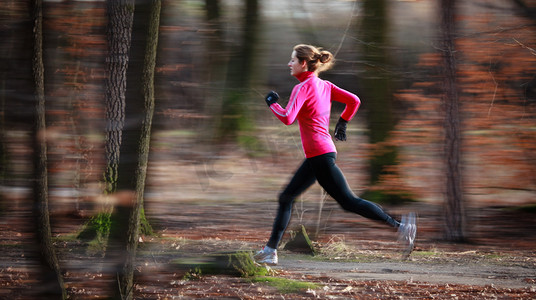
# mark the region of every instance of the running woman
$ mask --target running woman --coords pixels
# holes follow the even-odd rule
[[[415,214],[411,213],[402,217],[401,222],[397,221],[376,204],[358,197],[351,191],[346,179],[336,163],[336,148],[329,132],[329,123],[331,107],[331,101],[338,101],[346,105],[335,127],[334,135],[336,140],[345,141],[347,124],[354,116],[360,105],[360,99],[354,94],[340,88],[328,81],[323,80],[318,77],[319,73],[328,69],[333,65],[334,56],[328,51],[322,50],[310,45],[299,44],[294,47],[288,65],[290,69],[290,74],[298,79],[299,83],[292,90],[289,102],[285,108],[278,104],[279,95],[272,91],[266,96],[265,100],[273,114],[287,126],[298,120],[303,149],[306,157],[286,187],[279,195],[279,207],[275,218],[271,235],[265,247],[254,255],[255,261],[263,264],[274,265],[278,264],[277,248],[290,220],[294,199],[317,181],[327,193],[339,203],[343,209],[373,220],[379,221],[398,229],[400,239],[406,246],[405,254],[409,255],[413,248],[416,233]]]

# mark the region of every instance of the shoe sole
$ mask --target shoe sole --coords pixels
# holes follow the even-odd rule
[[[268,262],[261,261],[265,258],[261,256],[259,257],[255,257],[256,255],[253,256],[253,261],[258,264],[260,265],[264,265],[273,266],[277,265],[277,262],[274,263]]]

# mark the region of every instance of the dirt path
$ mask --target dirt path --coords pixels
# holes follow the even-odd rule
[[[314,257],[297,254],[284,250],[280,250],[280,264],[274,268],[278,279],[288,279],[317,284],[320,288],[295,292],[285,292],[284,299],[376,299],[380,298],[399,299],[452,299],[453,293],[464,299],[536,299],[536,263],[534,214],[513,213],[502,209],[481,209],[473,220],[473,243],[453,244],[437,239],[437,209],[425,207],[399,208],[395,211],[419,210],[420,223],[416,249],[408,261],[400,261],[395,232],[379,224],[336,211],[335,206],[323,233],[318,236],[316,245],[321,253]],[[265,211],[273,211],[273,204],[259,203],[252,204],[204,205],[183,203],[175,206],[162,206],[168,210],[157,219],[159,237],[146,237],[139,246],[136,291],[139,299],[177,298],[182,299],[264,299],[268,298],[283,299],[281,290],[264,283],[252,283],[242,277],[208,274],[195,280],[184,280],[185,270],[178,270],[171,262],[184,257],[200,257],[224,251],[254,251],[264,244],[269,232],[273,216]],[[81,225],[82,220],[66,219],[57,223],[55,235],[58,239],[56,245],[70,293],[77,299],[91,299],[105,294],[105,288],[112,278],[99,263],[101,259],[98,254],[89,254],[84,243],[67,237]],[[0,250],[5,254],[0,263],[0,287],[9,299],[20,299],[32,285],[33,271],[29,261],[21,257],[20,240],[23,236],[17,230],[23,219],[12,214],[0,222]]]
[[[323,276],[346,280],[388,280],[412,282],[422,282],[438,284],[459,284],[477,286],[485,286],[490,285],[502,288],[536,288],[536,269],[526,265],[504,265],[484,263],[445,262],[439,263],[426,263],[409,261],[405,262],[352,262],[312,261],[291,255],[287,255],[280,258],[280,264],[275,268],[290,272],[316,276]]]
[[[458,285],[512,289],[527,289],[536,291],[536,255],[534,251],[536,226],[533,214],[516,212],[490,207],[471,211],[472,242],[457,244],[446,243],[439,238],[440,234],[440,208],[433,206],[416,204],[410,207],[392,208],[395,213],[411,210],[419,212],[419,232],[417,238],[417,247],[408,261],[401,261],[396,250],[396,233],[379,224],[338,211],[335,203],[326,203],[326,208],[334,211],[329,218],[329,226],[319,240],[319,247],[329,250],[315,258],[280,250],[279,265],[274,269],[293,274],[353,281],[377,280],[382,281],[418,282],[443,285]],[[237,204],[225,207],[215,205],[212,210],[194,205],[183,208],[181,214],[166,219],[166,227],[174,230],[169,235],[189,238],[205,237],[204,243],[215,243],[205,249],[210,251],[216,249],[257,250],[268,236],[273,216],[269,213],[274,209],[272,203],[257,203],[253,205]],[[231,215],[242,221],[229,227]],[[302,208],[307,213],[315,208],[311,206]],[[187,251],[189,245],[184,245],[182,250]],[[314,214],[310,213],[309,219],[314,219]],[[226,241],[227,245],[215,245]],[[184,224],[181,229],[176,226],[180,224]],[[198,248],[191,252],[199,252]]]

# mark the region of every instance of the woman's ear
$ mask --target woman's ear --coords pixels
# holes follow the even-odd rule
[[[306,60],[304,60],[301,62],[301,66],[304,71],[308,71],[307,64]]]

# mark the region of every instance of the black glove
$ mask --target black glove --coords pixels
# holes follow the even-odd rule
[[[348,121],[345,120],[341,117],[340,117],[335,127],[334,134],[336,140],[345,141],[346,141],[346,130]]]
[[[267,95],[265,99],[266,102],[268,106],[270,106],[274,103],[275,103],[279,100],[279,96],[276,92],[272,91],[270,91]]]

